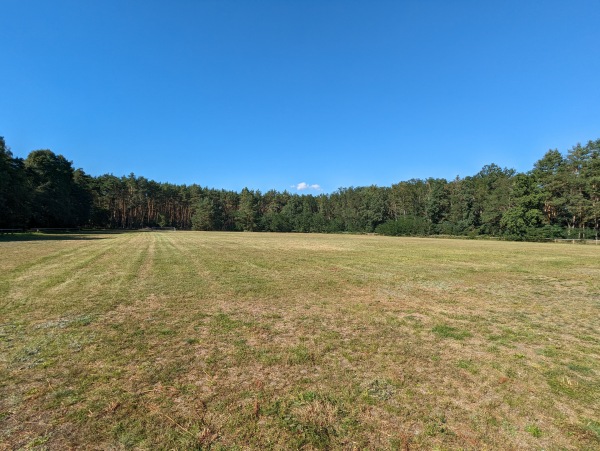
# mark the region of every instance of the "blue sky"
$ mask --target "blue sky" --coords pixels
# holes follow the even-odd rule
[[[383,1],[267,1],[133,0],[71,1],[1,0],[0,132],[16,156],[25,157],[31,150],[47,148],[61,154],[92,175],[133,173],[159,181],[230,189],[291,190],[303,182],[304,192],[330,192],[340,187],[375,185],[384,186],[412,178],[468,176],[492,162],[526,172],[550,147],[565,151],[578,142],[600,138],[600,3],[596,1],[449,1],[445,0]]]

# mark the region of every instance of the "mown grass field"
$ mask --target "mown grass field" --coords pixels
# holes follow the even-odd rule
[[[600,445],[600,246],[331,235],[178,232],[31,236],[0,238],[0,449],[365,449],[598,449]]]

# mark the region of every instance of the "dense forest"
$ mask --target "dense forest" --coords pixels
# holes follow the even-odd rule
[[[341,188],[334,193],[317,195],[270,191],[264,193],[247,189],[237,192],[203,187],[160,183],[132,174],[120,177],[108,174],[94,177],[74,168],[71,161],[48,150],[33,150],[25,159],[15,158],[0,136],[0,228],[7,229],[39,227],[51,228],[70,227],[134,229],[148,227],[175,227],[181,229],[237,231],[380,233],[390,235],[423,235],[492,236],[518,240],[542,240],[550,238],[598,238],[600,226],[600,139],[575,146],[564,155],[557,150],[549,150],[526,174],[492,164],[484,166],[476,175],[450,180],[429,178],[403,181],[388,187],[373,186]]]

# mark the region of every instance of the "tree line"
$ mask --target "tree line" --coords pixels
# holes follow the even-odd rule
[[[600,226],[600,139],[572,147],[565,155],[557,150],[549,150],[529,172],[521,173],[492,164],[484,166],[476,175],[448,180],[441,178],[413,179],[385,187],[374,186],[341,188],[330,194],[299,194],[271,190],[263,193],[245,188],[240,192],[190,185],[179,185],[157,182],[132,174],[120,177],[108,174],[95,177],[73,167],[73,162],[48,150],[34,150],[24,159],[15,157],[0,136],[0,228],[57,227],[78,227],[124,229],[151,227],[175,227],[181,229],[235,231],[308,232],[336,233],[346,232],[394,235],[422,235],[493,236],[516,240],[541,240],[549,238],[598,238]]]

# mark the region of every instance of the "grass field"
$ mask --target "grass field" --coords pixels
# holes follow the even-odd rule
[[[174,232],[110,234],[47,235],[0,238],[0,449],[195,449],[598,449],[600,445],[600,246],[331,235]]]

